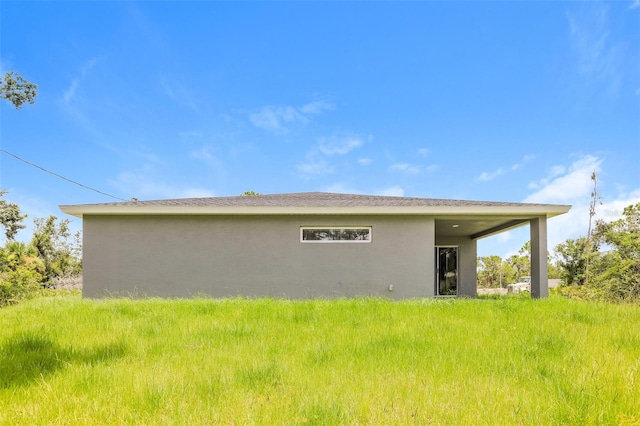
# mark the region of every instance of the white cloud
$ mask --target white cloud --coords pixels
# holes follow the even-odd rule
[[[610,32],[609,6],[598,2],[590,2],[566,13],[569,26],[569,35],[572,49],[575,55],[577,70],[580,75],[591,85],[605,86],[610,93],[620,85],[621,80],[622,60],[625,55],[624,46],[613,41]]]
[[[118,175],[116,180],[111,182],[112,186],[117,188],[128,196],[135,197],[139,199],[168,198],[181,198],[214,196],[214,193],[208,189],[199,187],[191,187],[168,184],[152,176],[154,175],[148,167],[134,172],[122,172]]]
[[[360,158],[357,160],[358,164],[365,166],[366,166],[372,163],[374,161],[370,158],[364,157],[365,158]]]
[[[426,157],[430,152],[430,150],[426,148],[421,148],[417,150],[417,155],[421,157]]]
[[[422,167],[421,165],[406,163],[395,163],[387,167],[389,171],[402,173],[415,175],[422,171]]]
[[[304,124],[308,123],[310,120],[300,113],[295,108],[288,106],[264,106],[257,112],[250,114],[249,118],[251,123],[256,127],[278,134],[286,133],[288,131],[287,124],[292,124],[296,122],[300,122]]]
[[[482,172],[480,176],[477,178],[481,181],[488,181],[492,180],[496,177],[505,173],[504,168],[500,168],[493,172]]]
[[[362,194],[363,192],[361,190],[343,183],[336,183],[322,188],[322,191],[334,193],[351,194]],[[399,186],[393,186],[381,189],[374,191],[374,195],[389,196],[404,196],[404,190]]]
[[[505,174],[511,171],[515,171],[521,168],[524,164],[534,160],[536,155],[528,154],[523,157],[521,161],[514,164],[510,166],[500,167],[496,170],[491,172],[483,172],[478,176],[478,180],[483,181],[490,181],[501,175]]]
[[[623,216],[623,212],[626,207],[640,203],[640,188],[627,194],[623,194],[617,199],[610,201],[604,201],[596,210],[596,218],[601,219],[606,222],[610,222],[619,219]]]
[[[629,9],[635,9],[640,8],[640,0],[634,0],[629,7]]]
[[[81,74],[83,78],[94,66],[97,62],[97,58],[95,57],[91,58],[84,63],[81,68]]]
[[[76,96],[77,91],[79,87],[81,80],[83,80],[92,69],[97,62],[97,58],[89,58],[84,64],[81,65],[79,75],[73,78],[72,78],[71,82],[67,88],[63,90],[62,97],[61,99],[64,105],[69,106]]]
[[[336,107],[331,103],[320,100],[321,101],[316,101],[303,105],[300,109],[301,112],[305,114],[316,115],[322,114],[323,112],[332,110]]]
[[[258,128],[277,134],[284,134],[288,132],[291,125],[298,123],[303,125],[310,123],[310,116],[319,115],[323,113],[334,109],[334,105],[328,102],[320,100],[308,103],[298,108],[291,106],[268,105],[255,112],[249,114],[249,120],[252,125]]]
[[[504,232],[497,235],[496,236],[497,239],[502,243],[506,243],[512,240],[512,231],[507,231],[509,232]]]
[[[390,196],[396,196],[400,197],[404,196],[404,189],[398,186],[393,186],[391,187],[385,188],[380,190],[376,192],[377,195]]]
[[[576,159],[568,166],[558,165],[550,168],[547,176],[529,185],[536,190],[522,201],[526,203],[559,204],[571,205],[571,209],[565,214],[549,219],[548,224],[548,251],[553,252],[556,245],[567,240],[585,236],[588,230],[589,214],[589,208],[593,186],[591,175],[594,171],[599,175],[604,174],[603,170],[605,163],[603,159],[590,155],[585,155]],[[498,254],[505,258],[515,253],[529,238],[529,232],[526,227],[517,229],[488,238],[479,245],[479,250],[483,253],[485,245],[493,245],[492,252],[486,254]],[[595,219],[603,220],[608,222],[620,218],[625,207],[640,202],[640,188],[635,188],[624,193],[620,193],[612,199],[608,196],[603,197],[601,205],[597,205]],[[599,179],[599,189],[605,183]],[[503,249],[503,253],[496,252]]]
[[[528,186],[531,189],[536,189],[541,188],[549,184],[551,179],[562,174],[568,169],[563,165],[555,165],[550,168],[549,172],[547,177],[543,178],[537,182],[530,182]]]
[[[353,150],[360,147],[364,144],[364,139],[356,135],[348,135],[344,136],[320,137],[317,142],[307,154],[305,161],[296,166],[296,170],[303,175],[321,175],[333,173],[335,169],[334,165],[329,164],[328,158],[335,156],[342,156],[346,155]]]
[[[162,75],[159,78],[159,82],[166,96],[168,97],[178,105],[190,109],[196,113],[200,113],[200,108],[196,99],[192,91],[177,83],[178,79],[170,79]]]
[[[511,170],[514,171],[520,169],[524,164],[532,161],[536,159],[535,155],[531,154],[528,154],[523,157],[521,161],[511,166]]]
[[[79,84],[79,80],[77,78],[72,80],[71,84],[63,91],[62,100],[65,105],[68,105],[72,100],[75,96],[75,94]]]
[[[162,167],[166,166],[166,161],[155,153],[147,149],[147,148],[143,146],[136,149],[132,149],[127,151],[127,155],[131,155],[142,159],[146,161],[149,165],[150,168],[152,166],[150,165]]]
[[[541,180],[537,191],[525,198],[522,202],[533,203],[567,204],[572,206],[571,210],[566,214],[550,219],[548,225],[548,247],[550,251],[558,244],[569,238],[573,239],[586,235],[588,229],[589,215],[589,206],[591,202],[591,194],[593,190],[593,182],[590,177],[594,171],[599,175],[604,161],[596,156],[586,155],[576,160],[560,174],[561,167],[553,167],[549,177]],[[597,206],[595,219],[600,219],[608,222],[620,218],[624,207],[640,202],[640,187],[626,193],[620,194],[613,200],[602,199],[602,204]]]
[[[210,161],[215,159],[214,155],[212,154],[210,149],[206,146],[204,146],[199,149],[200,150],[192,151],[188,154],[193,158],[205,161]]]
[[[350,152],[350,151],[363,145],[364,141],[360,137],[354,136],[350,136],[338,137],[334,136],[329,138],[320,138],[317,147],[318,151],[327,156],[338,155],[344,155]]]
[[[342,183],[337,183],[327,186],[322,189],[323,192],[337,193],[348,194],[359,194],[363,193],[359,190],[355,188],[349,186]]]
[[[526,198],[524,202],[535,203],[570,203],[582,197],[586,194],[588,198],[592,187],[592,183],[590,177],[593,172],[599,173],[603,160],[594,156],[586,155],[573,162],[566,170],[561,166],[555,166],[551,169],[550,176],[541,180],[533,185],[540,189]]]
[[[583,192],[581,199],[576,199],[572,204],[572,208],[568,213],[549,220],[548,227],[548,248],[551,252],[557,244],[563,242],[569,238],[573,239],[586,235],[588,230],[590,194],[591,187],[587,192]],[[593,219],[609,222],[621,218],[624,207],[640,202],[640,189],[631,193],[627,196],[613,200],[604,202],[596,207],[596,214]]]
[[[178,132],[178,136],[183,139],[200,138],[204,135],[201,131],[194,130],[192,131],[184,131]]]
[[[551,177],[554,177],[562,174],[566,171],[566,167],[563,165],[556,165],[551,168],[550,173]]]
[[[567,12],[567,18],[569,26],[571,41],[574,49],[579,56],[581,71],[588,72],[595,68],[597,61],[601,58],[608,35],[606,27],[606,20],[607,12],[606,8],[599,8],[597,11],[593,9],[587,14],[583,8],[583,13],[571,12]]]
[[[299,163],[296,167],[297,171],[304,175],[321,175],[330,174],[334,172],[334,167],[328,164],[326,160],[321,159],[319,160],[311,160],[303,163]]]
[[[200,149],[189,152],[190,157],[204,162],[207,166],[213,169],[222,169],[223,165],[222,161],[212,152],[210,147],[206,146],[202,146]]]
[[[214,197],[215,193],[207,189],[201,188],[190,188],[182,188],[178,190],[179,195],[178,198],[197,198]]]

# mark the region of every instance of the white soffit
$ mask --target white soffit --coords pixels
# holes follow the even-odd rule
[[[381,206],[317,207],[255,206],[168,206],[146,205],[106,205],[95,204],[91,205],[63,205],[59,207],[64,213],[79,217],[86,215],[405,215],[454,216],[511,216],[524,217],[541,216],[552,217],[568,212],[571,206],[564,205],[549,205],[523,204],[504,206],[487,205],[453,206]]]

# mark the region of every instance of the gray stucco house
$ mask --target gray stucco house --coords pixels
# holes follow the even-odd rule
[[[531,295],[536,298],[548,296],[547,263],[547,219],[567,212],[571,206],[340,194],[312,192],[268,195],[179,199],[59,206],[64,213],[83,218],[83,296],[90,297],[125,295],[130,296],[186,297],[202,295],[217,297],[233,296],[302,298],[321,297],[381,296],[397,299],[445,296],[476,296],[477,239],[525,225],[530,225],[532,274]]]

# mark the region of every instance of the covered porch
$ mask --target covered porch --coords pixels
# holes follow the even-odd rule
[[[530,230],[531,254],[531,297],[536,299],[548,297],[547,236],[547,216],[526,216],[515,219],[512,215],[508,217],[452,216],[436,217],[434,221],[435,249],[434,255],[430,259],[429,269],[434,270],[433,279],[434,296],[439,297],[455,296],[464,297],[477,297],[477,241],[482,238],[488,237],[520,227],[528,225]]]

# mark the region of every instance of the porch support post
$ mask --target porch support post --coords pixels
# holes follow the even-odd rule
[[[473,239],[465,239],[458,242],[458,295],[462,297],[477,297],[477,240]]]
[[[424,259],[426,291],[427,296],[431,297],[435,296],[435,282],[436,276],[435,253],[436,240],[435,231],[435,220],[429,217],[426,221],[426,231],[424,236],[426,252]]]
[[[535,299],[548,297],[548,277],[547,254],[547,223],[546,216],[541,216],[530,220],[531,271],[531,297]]]

